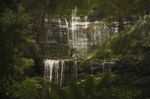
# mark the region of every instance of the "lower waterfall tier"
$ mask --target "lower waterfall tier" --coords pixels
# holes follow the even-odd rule
[[[69,80],[79,80],[84,74],[82,73],[88,73],[90,75],[96,74],[100,72],[111,72],[113,67],[115,66],[116,62],[101,61],[97,62],[90,62],[90,64],[86,65],[86,68],[79,67],[81,61],[77,60],[69,60],[65,59],[57,60],[52,60],[48,59],[44,61],[44,78],[45,78],[58,85],[59,86],[63,86],[67,84]]]

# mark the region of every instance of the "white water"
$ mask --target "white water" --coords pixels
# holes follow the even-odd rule
[[[53,77],[53,72],[55,64],[57,68],[57,65],[59,61],[53,60],[46,60],[45,63],[45,69],[43,70],[46,70],[44,75],[45,77],[46,78],[50,80],[51,81]]]
[[[77,13],[77,9],[75,8],[76,9],[72,11],[72,16],[69,18],[58,18],[54,20],[54,23],[56,23],[56,28],[54,25],[54,30],[51,34],[53,33],[56,37],[54,38],[56,42],[60,41],[64,41],[65,38],[66,40],[66,45],[68,44],[69,49],[73,50],[74,51],[73,54],[80,56],[82,56],[79,58],[85,58],[83,57],[87,55],[88,51],[90,51],[94,50],[95,46],[102,44],[102,42],[103,42],[110,37],[112,34],[117,32],[117,28],[116,27],[113,31],[110,27],[109,28],[104,20],[91,22],[89,21],[87,16],[79,16],[75,13]],[[69,53],[72,51],[68,50],[68,54]],[[58,37],[56,36],[58,33]],[[72,55],[73,57],[72,53],[69,55]],[[110,34],[111,32],[111,35]],[[59,38],[61,39],[58,39]]]
[[[61,87],[65,85],[66,79],[69,79],[66,77],[72,77],[75,79],[73,80],[78,80],[78,75],[80,78],[80,74],[78,74],[78,62],[80,61],[76,60],[70,60],[66,59],[62,59],[60,60],[45,60],[45,62],[44,77],[50,81],[55,83],[56,84]],[[115,62],[111,62],[104,60],[100,62],[90,62],[90,72],[91,70],[90,74],[92,75],[98,73],[96,72],[101,72],[103,73],[107,72],[111,72],[112,65],[113,67],[115,64]],[[70,62],[71,64],[68,63]],[[67,72],[67,76],[66,74]]]
[[[60,87],[62,87],[64,77],[64,73],[65,67],[64,69],[65,65],[65,61],[63,59],[61,62],[61,74],[60,83]]]
[[[72,12],[72,16],[70,20],[65,18],[64,19],[60,18],[56,21],[59,26],[58,30],[58,36],[60,36],[60,40],[61,40],[65,39],[63,38],[64,34],[63,33],[67,33],[67,38],[69,47],[75,49],[74,55],[72,55],[72,58],[76,59],[81,58],[79,54],[83,55],[83,56],[87,54],[88,49],[94,45],[99,45],[108,38],[110,37],[110,32],[108,27],[107,27],[105,22],[103,21],[89,22],[87,16],[83,16],[81,19],[81,17],[76,15],[77,11],[77,9],[76,9]],[[46,60],[45,62],[44,77],[49,80],[52,81],[54,80],[58,85],[62,86],[65,78],[65,61],[67,60]],[[77,80],[78,74],[78,70],[77,63],[78,63],[75,59],[74,64],[74,69],[75,77]],[[105,72],[105,60],[102,64],[103,72]],[[91,73],[95,72],[93,70],[92,62],[91,64]],[[87,29],[91,27],[93,27],[89,30]],[[114,32],[118,31],[117,30],[116,28]],[[89,32],[89,38],[88,35],[87,35]],[[53,32],[56,33],[57,33],[57,32]],[[64,31],[65,29],[65,32]],[[74,56],[76,57],[73,57]]]
[[[59,68],[59,60],[53,60],[54,62],[53,66],[54,65],[53,67],[55,71],[54,70],[56,77],[56,83],[59,84],[59,70],[58,72]],[[53,78],[53,75],[52,76]]]
[[[45,60],[44,64],[45,62],[44,73],[44,77],[49,80],[54,82],[61,87],[63,85],[65,78],[65,72],[66,68],[65,70],[66,65],[65,62],[69,62],[69,60]],[[72,61],[74,62],[71,68],[73,69],[74,73],[73,73],[76,80],[78,75],[77,61],[75,60],[76,61]]]

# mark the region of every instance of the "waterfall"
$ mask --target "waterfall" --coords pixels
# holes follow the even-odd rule
[[[53,67],[55,71],[56,77],[56,83],[59,84],[59,60],[54,60],[54,66]]]
[[[65,72],[72,71],[73,71],[72,74],[67,74],[67,76],[70,75],[74,74],[73,75],[73,76],[76,80],[77,79],[78,73],[78,67],[77,69],[78,61],[76,60],[72,60],[62,59],[60,60],[45,60],[44,65],[45,63],[44,72],[44,78],[48,79],[49,81],[53,82],[59,86],[62,87],[64,84],[64,80],[66,79],[65,74]],[[69,64],[67,63],[72,63],[73,61],[73,64]]]
[[[68,82],[70,78],[74,78],[72,79],[76,80],[80,79],[81,75],[80,73],[81,73],[80,69],[78,68],[78,64],[81,62],[78,60],[62,59],[60,60],[45,60],[44,78],[45,78],[61,87],[65,86]],[[115,65],[116,63],[112,61],[103,60],[99,61],[100,60],[96,61],[91,61],[89,65],[89,70],[87,70],[87,73],[91,75],[94,75],[101,72],[102,73],[109,72],[113,71],[111,70]]]
[[[45,77],[46,78],[50,80],[51,82],[53,77],[53,72],[54,66],[57,62],[58,64],[58,61],[52,60],[46,60],[45,63],[45,70],[46,70],[44,75]]]
[[[68,56],[74,58],[73,56],[78,56],[75,58],[83,59],[87,54],[89,52],[93,51],[97,46],[101,44],[105,41],[116,32],[117,32],[117,28],[118,27],[114,28],[114,31],[110,31],[111,27],[108,26],[105,20],[95,21],[90,21],[88,16],[81,16],[77,15],[77,9],[76,7],[73,11],[72,9],[72,15],[69,17],[62,17],[58,18],[58,17],[52,20],[51,31],[52,32],[48,34],[53,34],[51,35],[55,37],[49,37],[51,42],[49,42],[53,44],[57,43],[56,47],[57,46],[65,46],[69,49],[68,52]],[[115,24],[117,24],[116,22]],[[60,43],[62,44],[59,44]],[[79,56],[81,57],[78,57]]]
[[[64,75],[64,72],[65,68],[64,70],[65,65],[65,61],[63,59],[61,62],[61,74],[60,83],[60,87],[62,87]]]
[[[103,59],[102,68],[103,74],[105,71],[105,59],[104,61]]]
[[[69,36],[70,38],[69,31],[69,24],[66,18],[65,17],[65,21],[67,30],[67,41],[69,45]]]
[[[74,8],[76,9],[72,11],[72,16],[69,18],[58,18],[52,22],[57,24],[55,26],[54,24],[54,29],[50,31],[55,34],[54,42],[55,41],[59,43],[68,43],[68,47],[70,48],[69,52],[68,52],[70,56],[74,59],[83,59],[86,55],[88,52],[88,48],[90,49],[89,51],[91,51],[104,41],[111,36],[109,30],[109,28],[104,20],[92,22],[88,21],[88,17],[86,16],[77,16],[77,8]],[[49,81],[54,81],[57,85],[61,86],[64,84],[66,75],[65,74],[68,69],[68,67],[66,67],[66,62],[68,62],[68,59],[67,61],[64,59],[60,59],[62,60],[45,60],[44,65],[45,63],[44,76],[45,78],[51,80]],[[73,71],[70,72],[75,74],[73,75],[77,80],[79,74],[77,64],[78,66],[78,61],[76,60],[72,60],[74,61],[74,65],[70,65],[73,70]],[[105,68],[108,63],[104,61],[101,63],[99,64],[102,65],[98,68],[103,72],[105,72],[107,71]],[[95,72],[95,68],[96,70],[98,66],[96,67],[94,63],[90,63],[91,68],[91,74],[94,74]],[[64,37],[69,42],[62,42],[60,41],[64,41]],[[58,39],[57,35],[58,35],[60,39]],[[61,44],[59,45],[55,45],[57,46],[61,46]],[[52,39],[53,41],[53,38]],[[58,42],[59,41],[61,42]],[[111,69],[110,70],[111,72]]]
[[[74,61],[75,73],[75,78],[77,81],[78,77],[78,69],[77,64],[78,66],[78,61],[76,60]]]
[[[44,77],[49,80],[52,81],[54,73],[56,76],[56,81],[58,84],[59,80],[59,70],[58,72],[59,68],[59,60],[47,60],[43,63],[45,64],[44,71],[45,69],[44,73]]]
[[[63,36],[62,31],[62,23],[60,18],[59,17],[58,24],[59,22],[60,32],[59,30],[60,37],[60,39],[61,41]]]

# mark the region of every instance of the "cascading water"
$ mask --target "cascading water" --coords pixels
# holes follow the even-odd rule
[[[76,60],[74,61],[75,73],[75,78],[77,81],[78,77],[78,61]]]
[[[102,71],[104,74],[105,70],[105,60],[103,60],[102,67]]]
[[[56,77],[56,83],[59,84],[59,60],[54,60],[54,66],[53,67],[55,71],[54,70]]]
[[[98,45],[99,45],[103,42],[108,38],[110,37],[110,33],[109,28],[103,20],[102,21],[98,21],[92,22],[88,21],[88,17],[86,16],[76,16],[77,10],[76,8],[72,13],[72,18],[71,16],[70,21],[69,18],[59,18],[53,22],[57,24],[55,26],[54,24],[54,29],[52,33],[56,36],[56,38],[52,38],[53,41],[55,41],[58,43],[68,43],[69,50],[68,51],[69,55],[72,57],[73,65],[71,64],[69,68],[71,67],[72,68],[71,72],[67,72],[68,71],[70,71],[67,66],[66,63],[70,61],[71,60],[60,59],[62,60],[45,60],[45,66],[44,77],[49,80],[55,82],[57,85],[62,86],[63,86],[67,76],[71,73],[73,73],[75,79],[78,79],[78,61],[75,59],[81,59],[85,57],[88,50],[91,51]],[[107,64],[109,64],[110,63],[104,61],[102,62],[101,62],[99,67],[102,71],[103,72],[107,71],[105,68]],[[92,63],[90,63],[91,74],[94,74],[97,67]],[[63,42],[64,39],[68,40],[65,42]],[[69,74],[66,75],[66,72]],[[55,42],[53,43],[56,44]]]
[[[63,37],[62,30],[61,28],[60,28],[59,30],[60,38],[61,42]],[[59,22],[59,27],[60,27],[62,27],[62,22],[60,18],[59,17],[58,24]]]
[[[104,20],[91,22],[88,18],[88,16],[79,16],[75,13],[77,13],[77,8],[75,8],[72,12],[72,16],[69,18],[58,18],[54,20],[55,25],[53,25],[52,29],[53,29],[51,34],[52,34],[55,36],[50,38],[53,39],[50,41],[54,41],[58,43],[63,43],[63,45],[67,45],[69,48],[68,52],[70,56],[79,56],[81,57],[76,57],[74,58],[79,58],[83,59],[87,54],[89,52],[93,51],[97,45],[99,45],[107,39],[117,31],[116,29],[113,31],[108,27],[106,22]],[[61,44],[60,45],[61,47]]]
[[[53,77],[53,72],[55,64],[59,62],[55,60],[46,60],[45,63],[45,69],[43,70],[45,70],[44,74],[45,78],[49,79],[51,82]]]
[[[65,65],[65,61],[63,59],[61,62],[61,75],[60,82],[60,86],[62,86],[63,82],[64,75]]]
[[[44,64],[45,62],[44,76],[45,78],[51,81],[54,81],[58,86],[60,82],[60,86],[62,86],[63,80],[64,65],[65,64],[63,60],[45,60]],[[62,72],[59,72],[60,71]]]
[[[80,72],[82,76],[82,74],[79,70],[78,65],[80,62],[79,60],[74,60],[62,59],[60,60],[45,60],[45,66],[44,73],[44,77],[54,83],[61,87],[63,87],[67,82],[70,78],[76,80],[77,80],[81,77],[80,74]],[[109,62],[111,61],[102,60],[104,61],[90,62],[90,67],[88,71],[91,71],[89,72],[92,76],[93,75],[100,72],[103,73],[107,72],[111,72],[111,68],[115,65],[115,62]]]
[[[68,71],[72,71],[72,74],[70,74],[71,76],[73,73],[73,78],[77,79],[78,74],[78,70],[77,66],[78,64],[77,62],[79,61],[75,60],[66,60],[68,59],[64,60],[63,59],[59,60],[45,60],[44,76],[45,78],[55,83],[60,86],[62,86],[64,83],[65,77],[66,79],[65,74],[65,72]],[[71,63],[71,65],[67,64],[70,63]],[[69,75],[69,74],[68,73],[67,77]]]

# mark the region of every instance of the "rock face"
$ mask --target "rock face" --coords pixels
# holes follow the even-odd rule
[[[115,27],[108,26],[106,22],[104,20],[98,21],[90,21],[88,18],[88,16],[80,16],[76,15],[76,9],[72,11],[72,16],[68,17],[65,17],[61,18],[57,17],[50,22],[51,24],[51,29],[49,35],[49,43],[57,46],[57,49],[61,49],[61,47],[68,47],[68,53],[73,50],[75,52],[79,52],[77,53],[83,57],[89,52],[93,51],[96,47],[116,33],[118,32],[118,28],[115,24]],[[60,51],[59,55],[61,53]],[[118,23],[113,23],[116,24]],[[59,52],[58,50],[57,52]]]
[[[56,84],[61,87],[61,86],[65,86],[68,82],[70,80],[77,80],[81,78],[82,78],[82,74],[85,73],[91,75],[96,74],[102,72],[111,72],[112,68],[114,67],[116,63],[115,62],[101,61],[92,62],[86,66],[88,68],[84,71],[82,71],[79,67],[79,63],[80,65],[81,60],[62,59],[60,60],[45,60],[44,62],[45,66],[44,67],[44,77],[52,82],[54,82]]]

